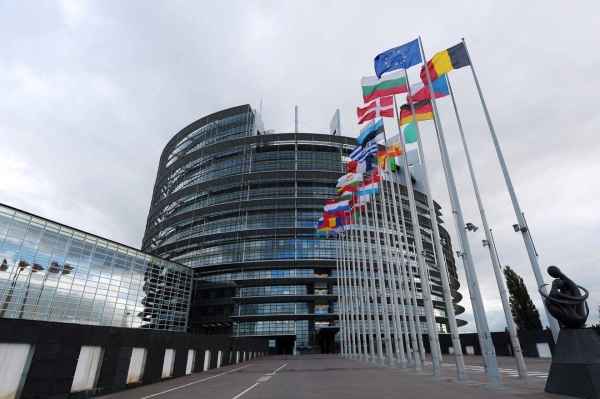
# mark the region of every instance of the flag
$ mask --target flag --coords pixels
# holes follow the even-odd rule
[[[337,190],[338,193],[341,193],[345,191],[349,191],[352,192],[353,188],[358,187],[359,183],[358,181],[354,182],[351,182],[342,186],[338,187]]]
[[[368,157],[357,164],[357,168],[356,169],[357,173],[366,173],[368,170],[367,164],[370,164],[371,162],[371,156],[368,156]]]
[[[363,181],[363,175],[360,173],[349,173],[339,178],[336,187],[342,187],[349,184]]]
[[[385,150],[379,152],[378,157],[379,161],[379,165],[384,169],[385,169],[385,165],[387,157],[387,151]]]
[[[390,167],[390,171],[394,172],[395,170],[396,172],[397,168],[395,157],[393,157],[390,155],[389,161]]]
[[[357,161],[360,157],[363,151],[363,150],[362,146],[359,145],[355,147],[355,148],[349,155],[349,156],[352,160]]]
[[[357,173],[357,162],[355,161],[350,161],[347,165],[347,173]]]
[[[376,183],[380,181],[381,177],[379,173],[379,169],[377,169],[373,172],[372,176],[366,179],[365,178],[364,184],[365,186],[369,185],[373,183]],[[358,194],[361,195],[365,195],[363,194]]]
[[[340,211],[348,211],[350,210],[349,206],[348,201],[341,201],[338,203],[327,205],[325,205],[324,210],[328,215],[331,215],[336,213]]]
[[[407,103],[415,102],[419,102],[425,100],[430,100],[431,96],[430,92],[429,85],[422,82],[418,82],[410,86],[410,92],[412,95],[412,101],[409,94],[406,98]],[[432,82],[432,85],[434,93],[436,99],[444,97],[450,95],[448,84],[444,74]]]
[[[352,183],[352,184],[344,186],[338,189],[337,190],[338,193],[348,192],[353,193],[357,191],[358,189],[359,184],[357,183]]]
[[[388,50],[376,56],[374,60],[374,66],[377,77],[380,78],[383,73],[400,69],[407,69],[414,65],[418,64],[422,62],[419,43],[418,39],[417,39],[400,46]]]
[[[353,198],[353,193],[349,191],[344,191],[336,198],[336,202],[338,202],[348,200],[352,200]]]
[[[367,121],[372,120],[376,118],[387,117],[394,117],[394,112],[393,97],[386,97],[378,98],[374,100],[364,108],[357,107],[357,115],[359,119],[358,125]]]
[[[379,78],[375,76],[367,77],[362,77],[361,82],[364,103],[367,103],[377,98],[389,96],[396,94],[406,93],[407,89],[406,74],[405,70],[402,69],[395,72],[393,72]]]
[[[404,133],[405,143],[408,144],[414,143],[418,141],[416,126],[414,122],[411,122],[406,125],[404,129]]]
[[[395,140],[388,148],[388,152],[390,157],[395,157],[402,156],[403,152],[402,149],[403,148],[399,145],[398,140]]]
[[[378,184],[376,183],[372,183],[368,185],[365,185],[358,193],[359,195],[378,194]]]
[[[380,119],[379,121],[368,128],[363,130],[357,139],[358,142],[364,149],[370,141],[377,141],[383,139],[384,135],[383,119]]]
[[[335,233],[336,229],[330,228],[323,228],[317,230],[317,237],[333,237]]]
[[[430,78],[432,82],[442,75],[454,69],[458,69],[470,65],[470,60],[465,46],[463,42],[435,54],[431,60],[426,63],[429,70]],[[424,84],[428,83],[424,66],[421,67],[420,77]]]
[[[364,149],[362,154],[360,158],[359,157],[358,162],[361,162],[374,155],[377,155],[378,151],[378,146],[375,140],[368,142]]]
[[[426,100],[414,104],[416,119],[418,121],[433,120],[433,112],[430,100]],[[400,125],[402,126],[408,123],[413,122],[413,117],[410,104],[403,104],[400,109]]]

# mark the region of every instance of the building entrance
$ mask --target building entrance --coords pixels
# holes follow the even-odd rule
[[[276,355],[293,355],[294,346],[295,340],[295,338],[278,338],[274,341],[276,341]]]

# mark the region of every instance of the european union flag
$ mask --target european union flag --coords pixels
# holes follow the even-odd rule
[[[386,51],[376,56],[374,61],[375,73],[379,79],[383,73],[399,69],[407,69],[414,65],[421,63],[422,61],[419,44],[419,40],[417,39],[398,47]]]

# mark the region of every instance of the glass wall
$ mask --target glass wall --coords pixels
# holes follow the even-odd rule
[[[0,317],[122,327],[156,329],[174,331],[186,331],[193,271],[189,268],[98,237],[0,204]]]
[[[354,138],[319,134],[291,133],[257,135],[253,126],[255,119],[249,107],[236,107],[237,115],[228,115],[219,122],[219,113],[210,116],[211,123],[195,128],[202,119],[183,129],[165,148],[160,164],[142,247],[144,251],[195,268],[191,323],[194,332],[289,338],[295,335],[297,352],[310,351],[318,344],[314,331],[324,326],[335,326],[337,294],[336,256],[338,243],[334,240],[315,238],[315,223],[322,216],[325,200],[336,193],[336,184],[356,144]],[[415,195],[420,204],[421,229],[427,245],[430,241],[431,232],[426,197],[416,190]],[[407,206],[408,194],[398,173],[399,192],[396,200],[406,209],[409,240],[413,240],[410,216]],[[441,294],[433,299],[437,316],[444,317]],[[431,270],[436,270],[433,247],[425,245]],[[397,227],[380,219],[380,230],[398,231]],[[454,262],[449,236],[443,252]],[[433,277],[434,295],[441,292],[440,280]],[[452,263],[449,274],[456,276]],[[370,242],[373,253],[377,246]],[[381,258],[387,261],[385,250]],[[220,139],[218,131],[225,133]]]

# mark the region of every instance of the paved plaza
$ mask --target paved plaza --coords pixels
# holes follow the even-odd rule
[[[481,356],[465,356],[469,378],[467,382],[456,382],[455,366],[445,363],[442,377],[432,377],[430,364],[420,373],[380,367],[373,364],[342,358],[338,355],[302,355],[298,356],[270,356],[141,387],[106,396],[106,398],[173,399],[199,398],[224,399],[339,398],[417,398],[567,398],[566,396],[544,393],[544,388],[551,359],[526,359],[530,378],[518,379],[514,357],[498,357],[505,389],[490,389],[487,376],[483,372]],[[449,362],[453,359],[447,354],[443,360]]]

